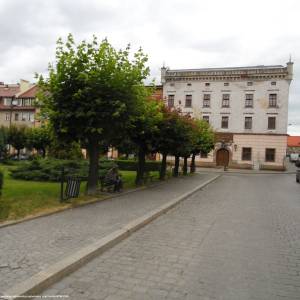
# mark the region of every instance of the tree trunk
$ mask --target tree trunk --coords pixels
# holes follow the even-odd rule
[[[183,173],[183,175],[187,175],[187,171],[188,167],[187,162],[188,158],[186,155],[184,158]]]
[[[173,176],[176,177],[178,177],[179,173],[179,168],[180,158],[179,156],[175,156],[175,163]]]
[[[42,150],[42,157],[45,158],[46,156],[46,149],[44,148],[40,149]]]
[[[98,178],[98,172],[99,156],[100,152],[99,147],[97,144],[93,144],[88,147],[89,157],[89,170],[87,186],[87,194],[90,195],[95,194],[97,188]]]
[[[196,170],[195,163],[195,154],[192,154],[192,157],[190,167],[190,173],[195,173],[195,168]]]
[[[162,180],[164,180],[166,175],[167,159],[167,155],[165,152],[162,157],[161,167],[160,171],[160,175],[159,179]]]
[[[141,185],[143,184],[143,180],[145,168],[145,159],[146,153],[143,147],[139,147],[138,154],[138,161],[137,170],[136,179],[135,181],[136,185]]]
[[[17,157],[19,161],[20,159],[20,150],[22,149],[17,149]]]

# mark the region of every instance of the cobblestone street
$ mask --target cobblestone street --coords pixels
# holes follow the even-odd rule
[[[295,175],[239,175],[229,174],[223,176],[186,200],[163,216],[159,218],[69,276],[45,291],[44,295],[69,295],[70,299],[109,300],[132,299],[144,300],[151,299],[198,299],[220,299],[224,300],[265,299],[275,300],[284,299],[300,299],[300,185],[295,183]]]
[[[88,245],[120,228],[129,222],[141,216],[175,198],[193,189],[210,178],[215,176],[212,174],[202,174],[200,175],[190,176],[169,181],[157,186],[131,193],[122,195],[119,197],[70,210],[7,227],[0,228],[0,295],[10,288],[18,283],[23,281],[54,263],[73,253],[77,250]]]

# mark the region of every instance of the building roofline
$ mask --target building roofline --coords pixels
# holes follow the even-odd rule
[[[252,66],[234,67],[221,67],[205,68],[187,69],[172,69],[166,68],[167,72],[170,71],[174,72],[183,71],[214,71],[221,70],[225,71],[227,70],[231,71],[232,70],[238,70],[257,69],[267,69],[282,68],[286,68],[282,65],[267,65],[269,66],[262,65],[258,65],[256,66]]]

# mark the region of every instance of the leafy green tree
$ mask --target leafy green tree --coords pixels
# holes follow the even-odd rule
[[[39,84],[41,91],[39,97],[42,102],[43,114],[49,118],[55,132],[59,139],[65,142],[79,141],[81,145],[85,145],[88,152],[89,159],[88,194],[94,193],[97,187],[99,154],[103,144],[110,144],[112,139],[118,135],[122,136],[132,121],[132,117],[139,113],[140,105],[143,101],[145,88],[142,81],[149,75],[149,69],[145,66],[147,58],[141,49],[134,53],[133,59],[130,59],[130,49],[129,45],[125,50],[115,50],[106,39],[99,43],[95,36],[90,44],[83,40],[77,47],[73,39],[73,35],[69,35],[65,44],[60,38],[57,43],[56,54],[56,63],[49,66],[49,78],[45,79],[40,75]]]
[[[9,128],[9,133],[8,140],[9,144],[14,147],[17,151],[17,155],[19,159],[20,157],[20,153],[21,149],[25,148],[27,140],[27,127],[23,126],[19,126],[13,125]]]
[[[163,180],[166,174],[167,160],[167,156],[173,153],[175,149],[179,147],[180,143],[178,140],[178,132],[180,124],[180,112],[176,110],[172,110],[167,107],[163,106],[161,110],[163,117],[159,125],[159,135],[156,141],[156,148],[157,152],[161,153],[162,156],[162,160],[160,172],[160,179]]]
[[[47,147],[51,144],[51,132],[49,126],[41,126],[43,127],[29,128],[27,134],[27,147],[29,148],[33,148],[37,150],[42,152],[42,156],[44,159],[46,155],[46,151]]]
[[[8,138],[9,134],[8,129],[7,127],[1,126],[0,129],[0,158],[2,159],[7,157],[7,152]]]
[[[144,173],[145,171],[146,155],[155,152],[155,146],[156,140],[159,134],[159,125],[162,119],[162,115],[161,110],[162,103],[154,100],[148,99],[149,95],[148,91],[150,90],[145,90],[146,94],[144,96],[145,100],[140,108],[140,113],[134,118],[132,123],[128,134],[132,141],[136,144],[137,148],[137,154],[138,162],[136,179],[135,181],[137,185],[141,185],[143,182]]]
[[[192,157],[190,167],[190,172],[193,173],[195,172],[195,157],[201,153],[203,153],[208,154],[214,147],[215,138],[214,137],[214,132],[213,130],[207,121],[201,120],[195,120],[196,128],[195,126],[194,135],[194,142],[191,153],[192,153]]]
[[[175,156],[175,163],[173,176],[177,177],[179,173],[180,156],[184,158],[183,174],[187,174],[187,160],[190,155],[193,143],[193,125],[194,127],[193,121],[189,116],[181,115],[180,113],[180,117],[177,119],[176,126],[176,130],[177,142],[175,146],[171,150],[171,155]]]

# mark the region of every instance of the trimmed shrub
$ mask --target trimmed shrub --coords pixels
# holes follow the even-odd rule
[[[36,160],[26,162],[17,168],[11,171],[11,176],[15,179],[29,180],[38,181],[51,181],[55,182],[60,181],[62,170],[63,167],[65,176],[78,176],[86,178],[88,175],[88,161],[84,160],[69,160],[47,159],[38,159]],[[99,176],[103,175],[111,168],[116,165],[114,161],[105,160],[101,160],[100,165]]]
[[[10,205],[2,200],[1,198],[3,185],[4,174],[3,173],[1,169],[0,172],[0,220],[2,220],[6,219],[9,215],[10,209]]]
[[[137,161],[131,160],[115,160],[115,162],[119,167],[120,170],[129,171],[136,171],[137,169]],[[145,166],[146,171],[158,171],[160,170],[161,162],[159,161],[147,161],[146,164],[146,168]]]
[[[0,170],[0,198],[2,194],[2,190],[4,181],[4,175],[2,170]]]

